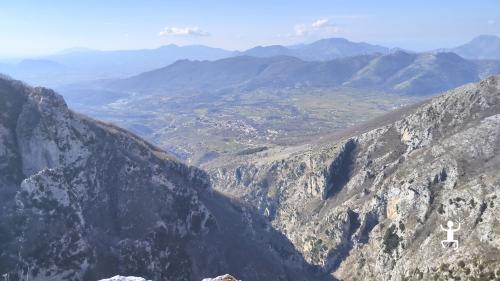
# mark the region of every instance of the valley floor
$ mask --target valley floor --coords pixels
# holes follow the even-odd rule
[[[81,104],[81,100],[75,99],[68,93],[66,96],[70,105],[76,110],[99,119],[115,123],[130,130],[160,146],[180,159],[196,166],[224,155],[247,154],[278,146],[296,145],[317,140],[318,136],[338,133],[350,127],[396,109],[416,103],[426,98],[352,89],[350,88],[298,88],[279,90],[258,90],[250,92],[227,93],[218,95],[204,95],[167,97],[163,96],[142,96],[126,95],[119,99],[95,105]]]

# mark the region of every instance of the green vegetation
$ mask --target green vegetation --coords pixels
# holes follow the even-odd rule
[[[323,243],[322,239],[315,239],[317,240],[313,240],[312,245],[311,253],[311,257],[313,262],[318,263],[321,261],[323,255],[328,249]]]
[[[389,254],[391,254],[398,247],[401,240],[401,239],[397,234],[395,225],[391,225],[387,230],[385,234],[383,239],[383,243],[385,247],[384,251]]]

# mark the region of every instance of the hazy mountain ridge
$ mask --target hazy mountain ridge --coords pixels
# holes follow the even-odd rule
[[[267,58],[277,56],[291,56],[299,58],[305,61],[328,61],[334,59],[365,55],[388,54],[397,52],[397,48],[388,48],[363,42],[353,42],[343,38],[326,38],[307,44],[288,46],[276,45],[255,47],[245,51],[232,51],[200,45],[190,45],[184,46],[168,45],[153,49],[104,51],[82,48],[72,48],[52,55],[25,59],[19,63],[12,63],[0,64],[0,72],[6,73],[16,78],[25,80],[33,84],[57,86],[99,79],[113,79],[126,77],[166,66],[180,59],[201,60],[216,60],[236,56],[246,55]],[[451,49],[441,49],[436,52],[454,52],[466,58],[473,59],[500,59],[499,52],[499,40],[496,36],[483,35],[462,46]],[[33,68],[28,67],[31,64]]]
[[[377,52],[383,53],[385,48],[365,43],[354,43],[342,38],[332,38],[330,39],[323,39],[313,43],[289,48],[282,46],[257,47],[243,52],[233,51],[200,45],[179,46],[172,44],[153,49],[104,51],[84,48],[71,48],[52,55],[36,58],[26,59],[16,64],[8,64],[0,65],[0,72],[9,74],[14,77],[28,81],[34,84],[56,86],[100,79],[111,79],[121,78],[163,67],[182,59],[199,60],[214,60],[241,55],[248,55],[268,57],[273,56],[295,56],[308,60],[322,60],[362,54],[371,54]],[[28,62],[35,67],[30,69]]]
[[[453,53],[434,53],[414,54],[399,51],[386,55],[370,55],[345,58],[322,62],[307,62],[294,57],[281,57],[261,58],[246,56],[240,56],[214,61],[179,61],[166,67],[141,74],[130,78],[104,83],[104,88],[132,92],[169,95],[170,93],[185,92],[199,93],[229,90],[254,90],[260,88],[334,87],[346,86],[355,88],[376,90],[396,93],[418,95],[431,95],[467,83],[479,81],[480,76],[490,75],[495,73],[481,73],[477,65],[482,63],[466,60]],[[479,68],[484,71],[497,71],[496,64],[500,62],[488,62],[494,66]]]
[[[172,44],[153,49],[133,50],[101,51],[90,50],[86,51],[80,51],[58,54],[47,57],[47,59],[76,68],[101,71],[102,67],[108,72],[114,71],[122,75],[129,75],[167,65],[181,59],[206,60],[214,60],[223,58],[232,55],[232,51],[200,45],[179,46]]]
[[[197,280],[230,272],[249,280],[283,280],[324,279],[294,251],[289,241],[269,227],[266,222],[249,207],[230,200],[211,190],[209,178],[203,171],[180,163],[162,151],[123,129],[93,120],[70,111],[61,96],[46,88],[31,88],[19,82],[1,78],[0,83],[0,198],[2,204],[0,218],[0,271],[14,281],[28,275],[31,280],[95,280],[119,274],[142,276],[155,280]]]
[[[309,44],[296,45],[287,47],[279,45],[264,46],[260,46],[241,52],[240,55],[246,55],[258,57],[289,56],[293,56],[306,61],[326,61],[338,58],[375,54],[386,54],[390,52],[390,49],[382,46],[374,45],[363,42],[353,42],[343,38],[329,38],[325,39],[322,39]]]
[[[463,57],[468,59],[485,60],[492,60],[490,59],[499,60],[500,58],[500,38],[496,36],[492,35],[481,35],[474,38],[470,41],[460,46],[446,50],[454,52]]]
[[[8,64],[0,65],[0,72],[6,73],[16,78],[26,80],[33,84],[56,86],[72,83],[100,79],[120,78],[129,76],[153,69],[165,66],[181,59],[208,60],[214,60],[232,56],[234,52],[222,49],[199,45],[179,46],[171,44],[154,49],[105,51],[78,48],[65,51],[52,55],[44,57],[23,60],[16,64]],[[46,67],[42,67],[45,63]]]
[[[359,134],[353,134],[319,145],[306,145],[298,147],[278,148],[244,156],[223,157],[203,166],[209,171],[216,189],[251,203],[270,219],[273,225],[290,239],[308,261],[318,265],[341,280],[433,280],[499,277],[500,247],[498,236],[500,197],[500,180],[498,170],[500,163],[500,77],[491,77],[479,83],[458,88],[432,99],[421,106],[401,112],[399,120]],[[461,230],[455,234],[460,244],[458,250],[443,248],[440,243],[446,236],[440,227],[449,220],[461,223]]]

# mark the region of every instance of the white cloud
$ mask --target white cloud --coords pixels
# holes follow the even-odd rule
[[[304,37],[312,35],[319,36],[332,36],[342,31],[339,27],[331,22],[330,19],[324,18],[323,19],[319,19],[309,24],[299,24],[294,27],[295,36],[300,37]]]
[[[308,29],[306,25],[300,24],[301,25],[297,25],[294,27],[295,33],[295,35],[300,37],[305,36],[308,34]]]
[[[197,27],[166,27],[161,31],[159,33],[160,36],[207,36],[210,34]]]
[[[492,19],[491,19],[486,22],[491,25],[492,25],[496,23],[496,21]]]
[[[317,20],[310,25],[314,28],[319,28],[330,25],[330,20],[328,19],[320,19],[318,20]]]

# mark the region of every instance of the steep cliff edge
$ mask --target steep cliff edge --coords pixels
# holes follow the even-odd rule
[[[399,120],[368,131],[321,146],[313,145],[270,150],[243,157],[221,159],[206,166],[215,188],[226,194],[249,202],[271,221],[275,229],[286,235],[309,262],[321,266],[323,270],[342,280],[447,280],[451,278],[500,278],[500,147],[500,77],[492,77],[475,84],[467,85],[445,93],[402,115]],[[460,243],[457,250],[440,246],[447,234],[440,227],[446,227],[448,219],[461,226],[455,234]]]
[[[125,130],[81,116],[69,110],[61,96],[48,89],[28,87],[20,82],[0,77],[0,270],[10,280],[19,280],[27,276],[32,280],[96,280],[119,274],[139,276],[154,280],[199,280],[207,276],[216,276],[229,272],[247,280],[285,280],[324,279],[307,264],[283,235],[275,231],[249,207],[228,199],[211,189],[209,179],[205,172],[178,162],[165,153]]]

